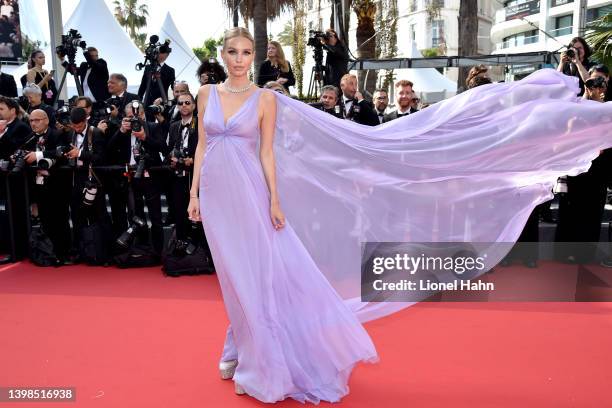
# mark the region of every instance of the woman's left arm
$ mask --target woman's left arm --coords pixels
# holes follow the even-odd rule
[[[276,119],[276,98],[273,92],[264,90],[261,96],[259,106],[260,112],[260,129],[261,133],[260,144],[260,160],[270,194],[270,214],[272,223],[275,229],[279,229],[285,226],[285,218],[281,209],[277,189],[276,180],[275,161],[273,147]]]

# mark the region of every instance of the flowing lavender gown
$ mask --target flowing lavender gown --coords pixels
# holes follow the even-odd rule
[[[251,94],[239,110],[224,123],[224,116],[216,87],[212,85],[203,121],[207,137],[206,152],[200,175],[200,206],[204,227],[214,260],[230,324],[221,361],[239,360],[234,379],[250,395],[264,402],[274,402],[290,397],[302,402],[339,401],[349,390],[347,384],[352,369],[359,361],[376,362],[378,358],[374,345],[364,328],[316,265],[287,220],[284,229],[275,230],[270,219],[270,196],[259,158],[258,143],[260,133],[257,110],[260,93],[268,91],[258,89]]]

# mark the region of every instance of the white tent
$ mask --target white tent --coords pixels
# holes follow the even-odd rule
[[[200,64],[199,60],[193,52],[179,32],[171,16],[170,12],[168,12],[162,25],[159,35],[161,41],[168,39],[171,41],[170,46],[172,50],[166,62],[175,69],[176,79],[187,81],[192,94],[197,94],[200,85],[196,76],[196,72]]]
[[[430,103],[435,102],[454,96],[457,90],[457,84],[449,79],[434,68],[408,68],[404,69],[398,69],[394,70],[396,81],[406,79],[414,83],[414,90],[422,100]],[[408,52],[407,58],[424,58],[413,40]]]
[[[37,5],[32,1],[19,1],[20,19],[20,26],[22,34],[26,35],[31,39],[41,41],[42,44],[47,44],[50,42],[49,35],[49,28],[48,21],[44,20],[40,17]]]
[[[125,31],[121,28],[103,0],[81,0],[71,16],[63,26],[65,34],[70,29],[77,29],[87,45],[97,47],[100,57],[107,62],[110,73],[122,73],[128,80],[128,89],[132,92],[136,92],[142,77],[142,71],[135,71],[135,64],[144,61],[144,56],[134,44]],[[27,63],[12,70],[6,69],[6,73],[13,74],[18,85],[20,78],[27,73]],[[73,76],[67,75],[68,96],[77,95],[76,87]],[[46,57],[48,70],[51,65],[51,58],[57,58],[48,46],[43,51]],[[77,66],[84,60],[80,47],[76,59]]]

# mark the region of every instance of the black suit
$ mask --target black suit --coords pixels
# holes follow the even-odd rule
[[[127,227],[126,209],[130,218],[136,215],[145,220],[144,205],[146,201],[149,216],[152,226],[152,241],[155,251],[160,255],[163,247],[163,230],[161,212],[160,190],[158,184],[159,172],[147,172],[139,179],[131,178],[131,185],[134,197],[134,208],[128,208],[129,190],[127,184],[118,182],[112,186],[114,191],[111,195],[111,204],[113,223],[113,231],[116,236],[120,235]],[[161,126],[155,123],[146,122],[143,126],[146,136],[142,143],[142,147],[149,157],[146,163],[146,168],[162,165],[160,153],[166,152],[165,136]],[[106,150],[108,162],[125,166],[130,163],[132,151],[131,132],[125,134],[118,131],[110,139]],[[140,236],[141,240],[149,241],[146,237],[146,230],[145,234]]]
[[[14,77],[11,75],[3,73],[0,73],[0,95],[8,97],[18,97],[16,83]]]
[[[16,118],[9,124],[8,124],[4,134],[0,138],[0,159],[8,159],[27,139],[31,132],[30,127],[24,122]]]
[[[57,168],[68,164],[67,160],[63,157],[58,159],[55,165],[49,172],[49,176],[45,176],[42,184],[33,182],[33,198],[38,203],[39,214],[43,231],[48,235],[52,242],[56,256],[60,259],[65,259],[68,255],[71,245],[71,234],[69,222],[69,206],[71,186],[71,174],[68,170]],[[70,133],[49,128],[26,146],[28,151],[42,151],[43,158],[56,158],[56,148],[61,145],[65,146],[71,143]],[[33,177],[36,180],[38,172],[34,172]]]
[[[359,102],[353,99],[347,113],[345,106],[344,98],[341,96],[339,101],[344,119],[348,119],[361,124],[371,126],[377,126],[379,123],[378,117],[371,103],[364,99]]]
[[[138,92],[139,99],[143,101],[144,105],[148,106],[152,104],[155,99],[162,97],[158,84],[151,80],[150,91],[144,100],[148,79],[152,77],[151,65],[148,65],[144,70],[143,76],[141,82]],[[175,69],[165,64],[160,67],[160,78],[162,85],[166,98],[168,94],[168,87],[173,89],[175,80]]]
[[[78,72],[79,78],[83,85],[83,89],[87,85],[97,102],[104,101],[110,97],[108,90],[107,83],[109,79],[109,73],[106,61],[102,59],[92,60],[88,52],[84,52],[86,62],[81,63]],[[91,68],[91,72],[87,78],[87,84],[85,84],[85,78],[89,68]]]
[[[384,123],[397,119],[399,118],[397,117],[402,117],[418,112],[418,110],[411,107],[408,113],[403,114],[399,114],[397,110],[394,111],[390,113],[384,117],[383,122]]]
[[[193,173],[193,164],[187,171],[177,170],[171,172],[170,185],[170,193],[169,207],[171,206],[175,216],[176,233],[177,239],[184,240],[188,237],[189,225],[189,221],[187,215],[187,210],[189,199],[189,193],[191,181]],[[166,155],[169,164],[174,149],[182,150],[188,158],[194,158],[198,140],[197,127],[197,116],[194,116],[190,125],[186,127],[183,126],[180,120],[173,122],[170,126],[168,136],[168,152]],[[185,143],[186,141],[187,147],[185,148]]]
[[[8,238],[15,242],[15,257],[13,261],[21,260],[26,254],[28,246],[28,238],[27,221],[30,216],[25,200],[25,190],[24,177],[23,173],[19,174],[2,173],[0,179],[0,199],[7,200],[7,207],[8,215],[11,219],[13,223],[14,236]],[[31,129],[27,124],[16,118],[7,126],[5,133],[0,138],[0,159],[8,160],[12,154],[24,144],[31,135]],[[10,231],[0,231],[0,233],[8,237]],[[8,193],[7,188],[10,189],[10,202],[8,202]]]

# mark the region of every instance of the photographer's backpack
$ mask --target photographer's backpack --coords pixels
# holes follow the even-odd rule
[[[163,265],[162,270],[167,276],[176,277],[184,275],[215,274],[213,261],[205,239],[201,236],[193,237],[189,240],[183,241],[177,240],[176,235],[176,229],[174,229],[168,243],[163,259]],[[201,231],[201,224],[199,228]]]
[[[59,266],[59,261],[55,254],[53,245],[49,237],[43,232],[42,228],[38,229],[33,229],[30,234],[29,240],[30,248],[30,252],[29,257],[32,263],[38,266]]]

